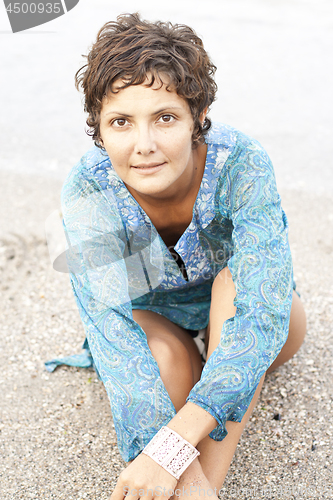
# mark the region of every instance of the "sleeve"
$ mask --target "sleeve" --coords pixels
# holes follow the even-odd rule
[[[108,393],[120,452],[125,462],[134,459],[160,428],[168,422],[175,414],[174,407],[160,377],[158,366],[150,351],[145,334],[139,325],[133,320],[128,279],[128,264],[124,258],[127,242],[123,225],[115,204],[94,181],[81,173],[74,172],[66,182],[62,194],[62,205],[65,231],[68,244],[67,259],[72,287],[84,326],[89,346],[95,365]]]
[[[216,440],[222,440],[227,434],[225,424],[227,420],[240,422],[249,405],[262,376],[280,352],[288,336],[293,286],[292,260],[288,240],[288,226],[286,217],[280,205],[280,198],[277,192],[273,167],[267,154],[257,142],[242,135],[238,138],[234,151],[225,164],[227,190],[221,189],[218,201],[220,213],[227,211],[233,225],[232,237],[233,249],[232,257],[228,261],[228,266],[235,284],[236,292],[234,303],[236,307],[236,315],[224,323],[221,333],[220,343],[205,365],[200,381],[194,386],[187,399],[208,411],[219,423],[209,436]]]

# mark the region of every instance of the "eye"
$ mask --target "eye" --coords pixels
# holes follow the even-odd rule
[[[162,121],[164,123],[171,123],[175,118],[171,115],[169,114],[166,114],[162,115],[159,119],[159,121]]]
[[[124,118],[117,118],[111,122],[111,125],[117,128],[122,128],[127,124],[127,120]]]

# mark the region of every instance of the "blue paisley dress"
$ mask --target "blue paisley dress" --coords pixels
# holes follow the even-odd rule
[[[292,260],[287,236],[288,226],[286,217],[281,207],[272,164],[267,154],[258,142],[230,127],[222,124],[214,124],[205,140],[208,146],[205,169],[193,211],[192,221],[175,246],[175,250],[182,259],[186,269],[185,277],[147,215],[132,196],[114,170],[106,153],[95,147],[88,152],[71,172],[64,185],[62,195],[64,226],[69,246],[68,261],[71,282],[95,366],[106,388],[110,401],[120,452],[125,461],[135,458],[161,427],[175,415],[175,409],[160,377],[158,366],[149,349],[145,333],[133,319],[132,309],[147,309],[160,314],[186,329],[195,330],[204,329],[208,325],[212,281],[227,264],[236,287],[236,315],[223,324],[220,343],[203,368],[201,379],[192,389],[187,399],[208,411],[219,423],[209,436],[220,441],[227,435],[225,424],[227,420],[240,421],[247,410],[261,377],[277,356],[287,339],[293,287]]]

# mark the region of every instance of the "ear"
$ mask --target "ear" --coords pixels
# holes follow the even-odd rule
[[[207,106],[200,115],[199,118],[199,119],[202,125],[203,125],[207,114],[208,108]]]

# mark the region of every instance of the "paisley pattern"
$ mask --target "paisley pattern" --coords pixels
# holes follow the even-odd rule
[[[293,286],[291,256],[287,237],[288,224],[281,206],[270,159],[259,143],[229,126],[214,124],[207,138],[208,150],[204,174],[194,207],[192,221],[175,246],[185,265],[188,279],[186,280],[149,218],[129,192],[114,170],[106,153],[94,147],[81,160],[66,180],[62,194],[64,225],[69,244],[68,261],[71,272],[71,283],[86,333],[93,360],[108,392],[120,451],[125,461],[135,458],[161,427],[175,415],[175,409],[161,380],[157,364],[150,352],[144,331],[133,319],[132,308],[156,311],[187,329],[200,330],[208,325],[212,281],[227,264],[236,286],[236,315],[224,323],[220,343],[204,367],[200,381],[194,386],[187,399],[208,411],[219,423],[209,436],[220,441],[226,436],[225,422],[229,420],[240,421],[246,411],[262,375],[277,356],[287,338]]]

